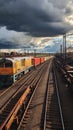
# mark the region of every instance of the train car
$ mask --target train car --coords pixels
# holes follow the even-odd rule
[[[40,63],[43,63],[45,60],[45,58],[43,57],[40,58]]]
[[[35,66],[39,65],[41,62],[40,63],[40,58],[32,58],[32,65]]]
[[[33,66],[31,62],[31,58],[29,59],[30,58],[20,57],[15,57],[13,58],[4,58],[0,59],[0,87],[4,86],[8,86],[15,82],[17,80],[24,74],[29,71],[32,66]]]
[[[51,56],[46,56],[45,58],[44,56],[44,61],[45,61],[49,60]]]

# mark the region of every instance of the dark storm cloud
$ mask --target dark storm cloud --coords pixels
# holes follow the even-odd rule
[[[64,17],[66,13],[66,5],[68,4],[68,0],[62,1],[64,0],[26,0],[0,0],[0,25],[3,26],[7,26],[8,29],[17,31],[26,32],[30,35],[38,37],[41,36],[54,36],[56,35],[65,33],[73,28],[73,27],[66,23],[65,24]]]
[[[0,49],[12,49],[10,48],[15,49],[20,48],[20,46],[16,43],[10,42],[12,41],[7,41],[3,39],[1,40],[0,41]]]

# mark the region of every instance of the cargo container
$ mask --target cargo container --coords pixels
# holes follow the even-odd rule
[[[44,61],[44,57],[41,57],[40,59],[40,63],[43,63]]]
[[[51,57],[49,56],[45,57],[44,56],[44,61],[46,61]]]
[[[32,65],[35,66],[39,65],[40,63],[40,58],[32,58]]]

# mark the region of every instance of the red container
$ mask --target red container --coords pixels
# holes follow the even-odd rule
[[[43,63],[44,61],[44,57],[41,57],[40,59],[40,63]]]
[[[32,58],[32,65],[36,66],[40,64],[40,58]]]

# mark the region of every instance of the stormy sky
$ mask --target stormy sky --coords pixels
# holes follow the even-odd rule
[[[52,44],[49,39],[51,39],[56,36],[65,34],[66,33],[73,30],[73,1],[71,0],[0,0],[0,48],[17,48],[30,47],[31,49],[32,45],[34,47],[44,46],[45,48],[47,42],[49,46],[50,42]]]

